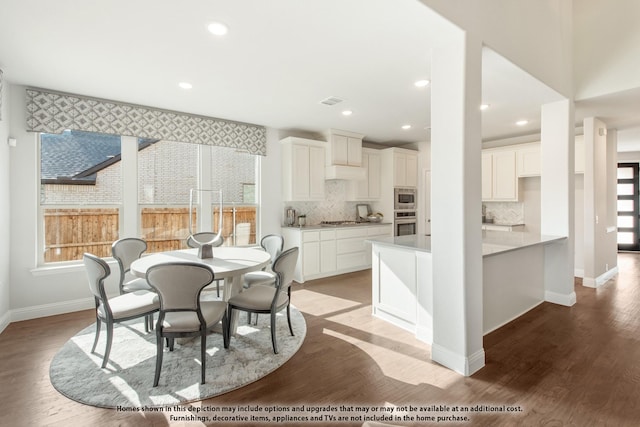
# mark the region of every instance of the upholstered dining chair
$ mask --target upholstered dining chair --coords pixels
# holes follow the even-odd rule
[[[174,351],[174,338],[201,336],[201,383],[205,384],[207,334],[222,320],[223,346],[228,349],[226,302],[220,301],[201,301],[200,296],[202,289],[214,281],[214,273],[203,264],[186,263],[167,263],[155,265],[147,270],[147,280],[160,296],[160,309],[156,326],[157,348],[156,367],[153,387],[157,386],[159,381],[163,358],[163,347],[164,339],[169,340],[169,350]]]
[[[140,258],[143,253],[147,250],[147,244],[144,240],[137,238],[125,238],[115,241],[112,245],[112,256],[118,263],[120,270],[120,276],[119,289],[121,294],[138,290],[151,290],[151,288],[145,279],[135,277],[131,274],[130,269],[132,262]]]
[[[274,353],[278,353],[276,337],[276,314],[280,311],[286,308],[287,314],[287,319],[291,335],[294,335],[291,323],[290,315],[291,285],[293,281],[294,272],[298,257],[299,247],[294,247],[283,252],[277,257],[272,266],[272,269],[275,274],[276,278],[275,286],[255,285],[232,297],[228,301],[228,319],[232,318],[233,310],[239,310],[257,314],[262,313],[269,313],[271,316],[271,336]],[[230,322],[227,323],[227,335],[230,341]]]
[[[106,323],[107,335],[107,341],[103,359],[102,368],[106,368],[112,344],[114,323],[130,320],[135,318],[148,316],[158,311],[160,306],[157,294],[151,291],[141,290],[126,293],[108,299],[104,286],[104,281],[111,273],[109,266],[104,260],[92,254],[86,253],[82,256],[87,274],[90,289],[95,299],[96,311],[96,333],[91,352],[94,352],[99,338],[102,322]]]
[[[271,259],[271,264],[262,270],[246,273],[243,277],[243,288],[246,289],[254,285],[275,285],[276,277],[274,273],[272,272],[271,267],[277,256],[282,252],[284,245],[284,240],[283,236],[275,234],[270,234],[262,237],[260,244],[261,248],[269,254]],[[251,322],[251,314],[249,311],[247,318],[249,325]],[[258,316],[256,313],[256,324]]]
[[[262,237],[260,244],[263,250],[265,250],[271,256],[271,265],[260,271],[249,272],[244,275],[244,279],[243,288],[249,288],[254,285],[273,285],[276,279],[275,274],[271,271],[271,266],[277,257],[282,252],[284,245],[284,240],[283,236],[275,234],[270,234]]]
[[[212,247],[218,247],[223,245],[224,241],[224,237],[220,234],[212,232],[199,232],[191,235],[187,238],[186,243],[189,248],[199,248],[201,244],[211,242]],[[216,295],[220,298],[220,280],[215,280],[216,284]]]
[[[137,238],[124,238],[116,241],[112,244],[112,256],[118,263],[120,272],[119,287],[120,294],[141,290],[152,291],[152,289],[144,278],[137,278],[132,275],[130,269],[132,262],[140,258],[147,249],[147,244],[144,240]],[[145,327],[145,332],[153,328],[153,315],[149,315]]]

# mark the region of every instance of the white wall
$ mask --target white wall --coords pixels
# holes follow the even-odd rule
[[[12,235],[21,237],[12,239],[10,247],[6,246],[2,238],[0,253],[10,250],[11,262],[9,276],[11,321],[15,321],[74,311],[93,307],[93,300],[88,289],[84,268],[80,265],[68,268],[37,268],[37,252],[38,198],[39,190],[38,175],[39,160],[36,134],[25,131],[25,87],[15,85],[10,88],[10,99],[9,103],[11,135],[17,139],[17,147],[11,149],[11,170],[9,175],[4,167],[0,167],[0,226],[9,222]],[[280,180],[280,156],[277,133],[268,129],[268,155],[262,163],[261,173],[264,185],[261,228],[263,234],[279,232],[281,219]],[[0,256],[0,280],[4,281],[5,260],[10,256]],[[117,288],[116,274],[107,284],[110,291],[115,293]],[[0,141],[1,162],[5,162],[5,143]],[[11,220],[4,221],[3,216],[9,217],[3,208],[10,205]],[[12,182],[10,197],[4,195]],[[10,228],[0,228],[0,236]],[[4,135],[3,130],[0,126],[0,137]],[[4,121],[0,125],[5,126]]]
[[[281,147],[279,134],[277,129],[267,128],[267,155],[261,159],[261,163],[260,180],[261,184],[260,205],[260,230],[262,236],[269,234],[281,234],[280,228],[283,223],[284,213],[282,201],[281,166]]]
[[[420,1],[458,26],[479,36],[485,44],[524,70],[560,93],[570,98],[573,90],[572,75],[572,0],[524,0],[516,1],[494,0],[471,1],[431,0]],[[625,0],[631,2],[637,0]]]
[[[10,204],[10,158],[12,149],[7,145],[7,140],[10,135],[9,130],[9,100],[9,84],[5,81],[3,85],[2,97],[0,104],[2,106],[0,126],[0,332],[6,327],[9,322],[10,296]]]
[[[576,99],[583,99],[640,87],[640,28],[637,23],[640,12],[640,3],[636,0],[617,0],[613,2],[606,0],[579,0],[575,9],[573,31],[575,41],[574,48],[574,79],[576,90]]]

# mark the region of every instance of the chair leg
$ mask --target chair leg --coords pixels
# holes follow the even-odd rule
[[[252,314],[251,312],[247,312],[247,324],[250,325],[251,325]]]
[[[107,342],[104,356],[102,366],[100,367],[105,368],[109,359],[109,355],[111,350],[113,335],[113,322],[111,322],[107,321]]]
[[[144,319],[144,323],[145,333],[149,333],[149,316],[145,316]]]
[[[227,349],[229,348],[229,335],[228,326],[229,322],[227,318],[227,317],[226,313],[223,317],[222,322],[223,338],[224,348]]]
[[[169,338],[169,351],[173,352],[174,351],[174,347],[175,339],[173,338]]]
[[[156,366],[153,387],[155,387],[158,385],[160,374],[163,358],[163,343],[164,341],[161,336],[157,333],[157,349]]]
[[[206,360],[206,331],[203,331],[202,335],[201,336],[201,384],[205,384],[205,380]]]
[[[278,353],[276,338],[276,315],[275,311],[271,311],[271,334],[273,349],[275,354],[279,354]]]
[[[98,342],[101,328],[101,320],[98,318],[96,318],[96,330],[94,342],[91,351],[91,353],[94,353],[97,343]]]
[[[290,313],[290,305],[287,305],[287,317],[289,328],[292,337],[293,335],[294,337],[294,332],[293,332],[291,320]]]
[[[227,339],[227,347],[225,348],[229,348],[230,344],[231,336],[231,321],[233,313],[233,308],[232,306],[228,306],[227,313],[226,331]]]
[[[220,297],[220,281],[218,280],[217,279],[216,284],[217,297]]]

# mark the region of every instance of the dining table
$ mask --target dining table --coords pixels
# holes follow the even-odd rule
[[[140,278],[146,278],[147,270],[153,266],[166,263],[183,262],[197,263],[207,267],[214,273],[214,280],[224,279],[223,301],[227,301],[233,296],[241,292],[243,288],[243,275],[248,272],[260,270],[267,266],[271,261],[270,254],[260,248],[236,247],[213,247],[213,258],[198,258],[198,249],[185,249],[154,253],[146,255],[134,261],[130,267],[132,274]],[[237,311],[231,320],[231,332],[235,333],[237,325]]]

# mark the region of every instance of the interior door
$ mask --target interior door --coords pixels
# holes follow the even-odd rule
[[[619,163],[617,171],[617,225],[618,231],[617,236],[618,250],[640,251],[640,240],[639,219],[640,209],[638,185],[639,183],[639,163]]]

